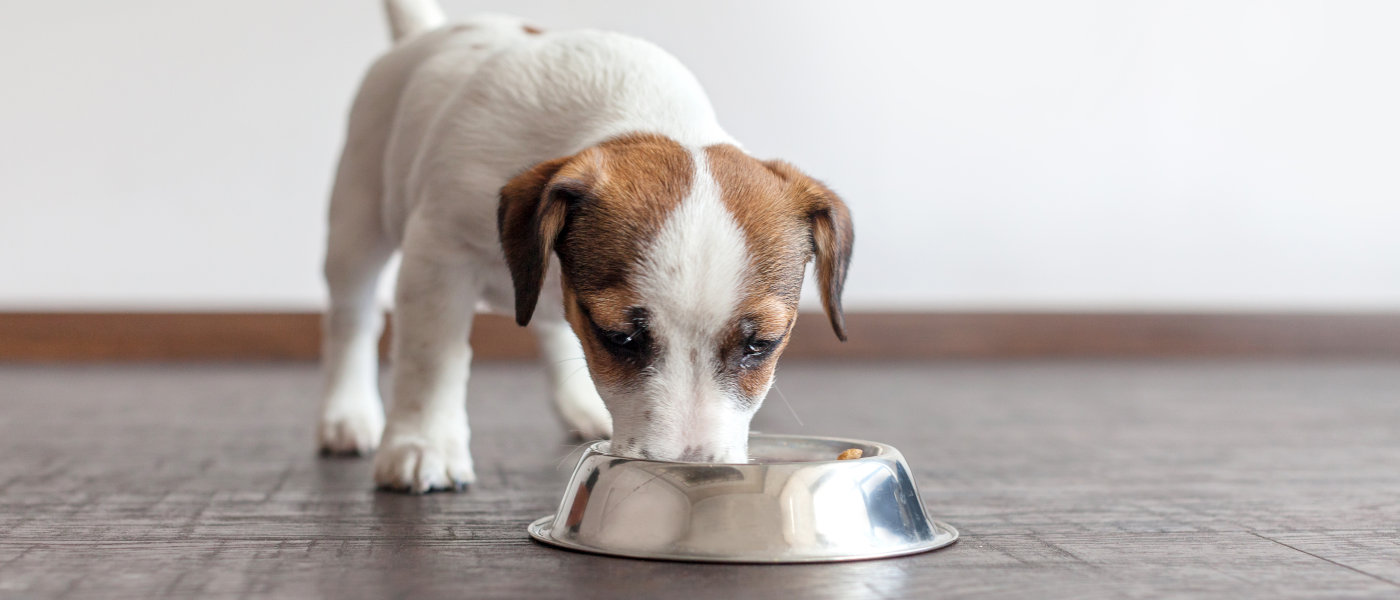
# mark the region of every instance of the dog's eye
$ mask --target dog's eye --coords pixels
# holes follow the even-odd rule
[[[649,333],[646,318],[648,314],[646,310],[641,308],[633,308],[629,310],[632,328],[631,332],[620,331],[604,328],[594,321],[586,306],[579,302],[579,309],[587,318],[595,339],[610,354],[619,359],[641,366],[655,353],[654,342]]]
[[[647,351],[649,342],[646,330],[640,327],[635,331],[631,333],[598,329],[598,336],[608,351],[619,358],[632,359],[640,359]]]
[[[613,331],[609,331],[604,334],[608,342],[619,347],[627,347],[637,344],[637,335]]]
[[[774,344],[772,341],[764,340],[751,340],[746,343],[744,351],[745,356],[755,356],[767,353],[773,348]]]
[[[751,338],[744,343],[738,363],[741,368],[746,369],[754,368],[765,362],[777,345],[777,341],[769,340],[760,340]]]

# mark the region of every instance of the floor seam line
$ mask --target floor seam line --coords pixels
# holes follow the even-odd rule
[[[1250,534],[1306,555],[1354,572],[1377,580],[1391,585],[1396,587],[1400,587],[1400,583],[1362,570],[1308,551],[1304,550],[1278,540],[1251,531]]]

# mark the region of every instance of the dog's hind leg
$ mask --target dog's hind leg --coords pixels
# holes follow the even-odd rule
[[[541,306],[530,326],[540,343],[543,364],[548,374],[555,406],[559,415],[568,427],[585,440],[611,437],[612,423],[609,413],[600,397],[590,376],[579,341],[566,321],[560,316],[549,314],[549,309]]]
[[[327,453],[368,453],[378,446],[384,424],[384,415],[378,387],[379,362],[378,343],[383,324],[383,313],[375,297],[380,275],[395,247],[381,225],[381,193],[376,174],[373,157],[360,157],[354,153],[363,150],[346,146],[332,194],[324,272],[329,291],[329,305],[323,320],[322,363],[324,384],[317,438],[320,449]]]

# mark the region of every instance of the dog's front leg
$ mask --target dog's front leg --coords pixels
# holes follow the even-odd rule
[[[383,442],[374,462],[375,480],[382,487],[419,493],[442,489],[461,489],[476,479],[468,447],[469,433],[465,402],[471,350],[467,341],[480,287],[469,259],[405,248],[398,279],[393,323],[393,395]]]
[[[540,343],[543,362],[549,376],[557,412],[567,425],[583,439],[588,440],[611,437],[612,431],[612,420],[591,379],[580,343],[562,316],[555,316],[542,309],[531,326]]]

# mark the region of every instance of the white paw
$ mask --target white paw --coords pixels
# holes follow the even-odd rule
[[[607,409],[590,380],[584,379],[582,384],[564,385],[555,390],[556,407],[567,426],[586,440],[609,438],[612,434],[612,420]]]
[[[472,459],[464,441],[435,443],[426,437],[410,435],[387,435],[384,446],[376,455],[374,461],[374,475],[376,484],[389,489],[414,493],[423,493],[436,490],[461,490],[476,480]]]
[[[323,453],[344,454],[367,454],[373,451],[379,444],[384,427],[384,417],[382,409],[375,405],[350,408],[331,408],[326,410],[318,424],[317,438],[319,448]]]

